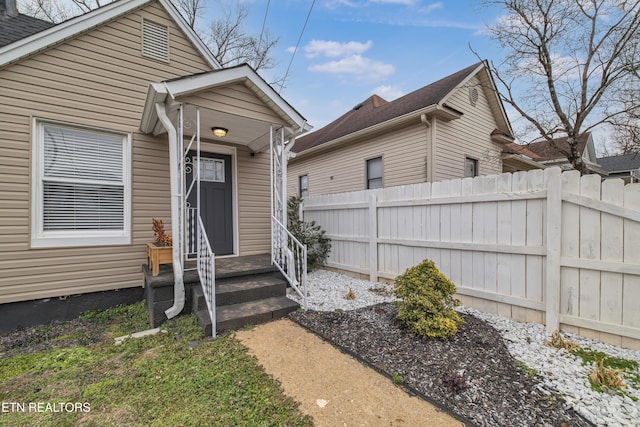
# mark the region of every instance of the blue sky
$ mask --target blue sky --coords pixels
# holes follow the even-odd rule
[[[479,52],[481,58],[498,59],[499,51],[484,33],[485,24],[494,22],[500,11],[482,8],[477,1],[468,0],[450,1],[412,0],[316,0],[289,72],[287,82],[281,93],[316,129],[322,127],[374,93],[390,101],[478,61],[469,45]],[[280,36],[280,41],[273,54],[279,66],[263,76],[268,80],[284,75],[313,0],[242,0],[249,5],[251,13],[246,31],[259,33],[268,7],[266,25],[273,36]],[[209,0],[209,9],[216,3]]]

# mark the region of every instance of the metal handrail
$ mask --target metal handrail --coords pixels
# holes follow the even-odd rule
[[[216,338],[216,312],[215,289],[215,257],[208,240],[205,228],[201,217],[198,217],[198,238],[197,269],[212,325],[212,336]]]
[[[272,252],[272,261],[287,279],[293,289],[301,296],[303,309],[307,310],[307,247],[294,236],[290,232],[279,220],[272,215],[272,233],[274,245]]]

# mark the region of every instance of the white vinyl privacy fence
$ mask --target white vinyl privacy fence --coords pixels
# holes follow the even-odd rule
[[[598,175],[581,176],[575,171],[561,173],[556,167],[544,170],[462,179],[340,194],[309,197],[304,202],[301,213],[306,221],[315,220],[333,241],[328,266],[369,276],[373,282],[381,278],[391,279],[426,258],[433,260],[441,271],[454,282],[465,303],[523,320],[531,320],[546,323],[549,330],[564,329],[623,345],[638,347],[640,338],[640,184],[624,185],[621,180],[601,181]]]

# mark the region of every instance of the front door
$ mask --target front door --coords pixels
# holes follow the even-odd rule
[[[227,255],[232,254],[234,245],[233,236],[233,197],[231,156],[222,154],[201,152],[200,161],[200,212],[212,250],[217,255]],[[195,187],[191,192],[188,201],[193,208],[197,204]],[[191,163],[195,168],[197,159],[195,151],[190,151],[189,155],[191,159]],[[195,169],[187,175],[187,187],[189,186],[195,173]]]

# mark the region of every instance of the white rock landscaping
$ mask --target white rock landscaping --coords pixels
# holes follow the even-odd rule
[[[547,393],[553,391],[563,396],[567,405],[595,424],[601,426],[640,426],[640,384],[626,380],[625,396],[594,391],[589,384],[588,376],[591,370],[591,366],[583,366],[581,359],[565,350],[559,350],[545,345],[552,337],[541,324],[519,322],[497,315],[483,312],[461,306],[460,310],[486,321],[500,333],[509,351],[513,357],[536,371],[541,383],[541,390]],[[308,274],[308,309],[321,311],[352,310],[379,303],[393,301],[393,287],[383,283],[375,283],[324,270],[318,270]],[[603,352],[611,356],[640,362],[640,351],[625,349],[582,337],[563,333],[564,337],[574,341],[583,348]],[[298,294],[292,292],[288,295],[299,303],[301,299]],[[350,300],[345,298],[351,288],[356,297]]]

